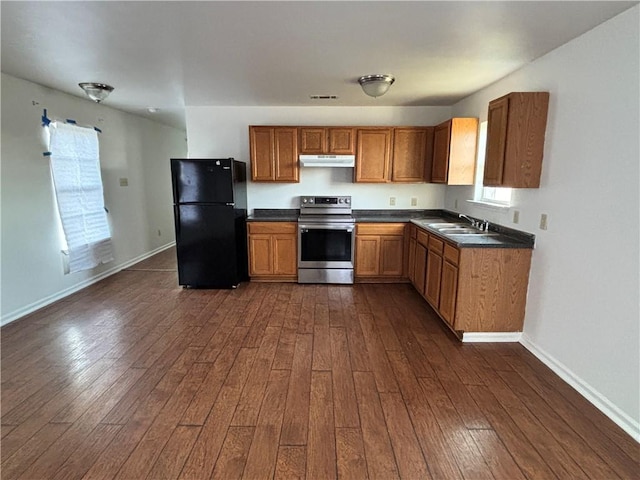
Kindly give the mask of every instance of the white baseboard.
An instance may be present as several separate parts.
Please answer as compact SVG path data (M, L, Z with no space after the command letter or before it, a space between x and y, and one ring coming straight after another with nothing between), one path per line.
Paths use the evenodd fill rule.
M70 287L6 314L0 320L0 326L3 326L46 306L85 288L95 283L152 256L175 245L175 242L171 242L121 264L113 267L90 278L84 280Z
M597 408L638 442L640 442L640 423L636 421L620 409L608 399L585 381L576 375L567 367L530 340L529 336L523 335L519 342L528 350Z
M466 343L470 343L474 342L478 343L483 342L519 342L523 332L463 332L462 342Z

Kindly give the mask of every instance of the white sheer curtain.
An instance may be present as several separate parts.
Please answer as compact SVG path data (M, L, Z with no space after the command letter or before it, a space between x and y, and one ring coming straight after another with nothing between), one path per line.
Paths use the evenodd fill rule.
M111 235L106 215L100 169L98 135L94 129L58 122L49 124L50 136L51 167L60 217L67 244L70 273L90 269L102 263L106 263L113 260Z

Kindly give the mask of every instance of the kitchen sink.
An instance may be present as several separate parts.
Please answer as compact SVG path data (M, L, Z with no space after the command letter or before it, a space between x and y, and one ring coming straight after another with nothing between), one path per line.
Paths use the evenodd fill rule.
M438 229L438 233L439 232L446 235L464 235L487 236L493 236L498 234L491 232L480 231L473 228L463 227L460 228L444 228Z
M427 225L432 228L438 229L448 228L446 229L453 228L470 228L469 224L459 223L431 223Z

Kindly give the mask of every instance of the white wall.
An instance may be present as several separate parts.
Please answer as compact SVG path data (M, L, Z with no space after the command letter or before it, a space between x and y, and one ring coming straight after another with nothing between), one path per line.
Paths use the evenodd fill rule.
M371 126L390 125L394 126L405 125L425 126L437 124L449 118L452 110L448 107L187 107L186 114L189 149L189 157L230 157L249 162L249 125L362 125ZM419 209L442 208L444 199L444 186L430 184L353 184L353 168L302 168L299 183L295 184L248 183L248 208L297 208L296 200L299 195L352 195L354 209ZM409 199L413 196L418 197L418 205L411 208ZM397 196L396 207L389 206L389 196Z
M174 233L169 158L186 156L185 132L70 95L2 74L1 179L1 318L3 324L55 300L174 241ZM72 118L82 125L92 125L101 129L100 140L101 167L106 204L113 238L115 261L88 271L64 275L57 217L48 159L41 154L46 148L41 120L44 107L50 118ZM120 177L128 177L129 187L119 187Z
M486 121L488 101L513 91L550 91L550 105L541 182L541 188L516 190L511 211L502 212L480 208L463 201L473 197L473 187L449 187L446 193L445 207L536 234L536 248L534 252L523 339L523 343L546 360L639 439L640 397L639 171L639 121L640 89L639 15L640 7L636 6L491 86L455 105L452 113L459 116L477 116ZM538 229L541 213L548 213L548 231ZM513 210L520 210L520 225L511 224Z

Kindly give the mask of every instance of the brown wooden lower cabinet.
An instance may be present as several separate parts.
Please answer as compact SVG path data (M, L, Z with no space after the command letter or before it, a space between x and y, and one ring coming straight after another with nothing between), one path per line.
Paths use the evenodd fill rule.
M415 248L415 253L409 252L409 263L406 269L410 272L412 284L448 325L454 330L460 332L522 332L532 251L528 249L496 248L459 248L437 236L428 233L420 228L416 228L416 239L414 243L409 238L409 248Z
M297 224L293 222L248 222L249 274L252 281L296 281L297 277Z
M356 281L369 281L373 282L380 281L390 282L395 281L406 281L404 266L405 262L404 249L406 223L365 223L356 225L355 268L355 275Z
M439 254L432 250L428 251L426 274L426 283L424 295L426 299L436 310L439 308L442 267L442 258Z

